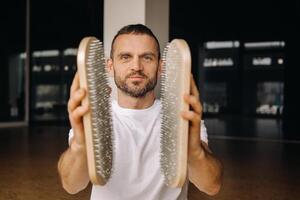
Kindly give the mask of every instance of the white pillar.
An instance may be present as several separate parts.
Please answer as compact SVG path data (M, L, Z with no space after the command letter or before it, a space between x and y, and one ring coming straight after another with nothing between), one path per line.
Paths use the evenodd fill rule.
M149 27L157 37L160 43L161 53L169 40L169 0L104 0L104 29L103 38L105 52L105 56L108 58L110 53L111 45L112 40L115 35L119 29L126 25L131 24L136 24L138 23L143 24ZM112 94L113 98L116 98L116 90L113 81L111 81L112 89ZM157 96L159 96L158 89L156 89Z
M163 52L164 48L167 44L169 41L169 0L146 0L146 21L145 25L147 25L153 32L157 37L161 47L161 52Z
M157 36L161 46L161 51L165 47L168 41L169 31L169 0L104 0L104 38L104 42L105 54L108 58L110 52L111 42L114 36L120 28L126 25L140 23L148 26L154 33Z

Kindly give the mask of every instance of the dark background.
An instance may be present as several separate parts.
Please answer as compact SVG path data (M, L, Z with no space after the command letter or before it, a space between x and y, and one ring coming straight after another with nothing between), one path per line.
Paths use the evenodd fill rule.
M199 59L198 53L199 45L206 41L240 40L240 42L263 41L281 40L286 42L285 50L286 58L286 63L284 73L285 84L283 126L285 134L292 137L297 134L297 125L300 99L298 94L299 88L298 76L299 58L299 33L300 5L300 1L279 1L281 2L261 0L261 1L256 0L252 1L219 1L214 0L210 1L201 1L201 4L194 1L171 1L170 18L170 39L178 37L186 39L188 42L192 51L193 67L194 75L198 73L199 66L197 62Z

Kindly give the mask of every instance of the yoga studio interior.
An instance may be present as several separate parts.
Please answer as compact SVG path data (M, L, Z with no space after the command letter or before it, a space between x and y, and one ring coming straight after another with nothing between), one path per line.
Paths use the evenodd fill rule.
M71 1L63 0L23 1L12 0L2 2L0 23L1 27L0 76L0 200L77 200L90 199L92 184L77 194L70 194L63 189L57 167L60 156L68 147L68 134L71 126L67 107L73 78L77 70L77 54L80 41L87 36L94 36L103 41L106 59L108 58L112 38L123 25L138 23L144 24L150 28L159 39L162 53L168 42L176 38L186 40L191 53L191 70L200 94L202 109L202 118L207 129L209 148L224 166L221 190L214 196L207 195L190 182L188 186L188 200L299 200L300 182L300 164L299 91L300 45L299 41L300 9L300 1L277 1L261 0L227 1L208 0L200 1L166 0L81 0Z

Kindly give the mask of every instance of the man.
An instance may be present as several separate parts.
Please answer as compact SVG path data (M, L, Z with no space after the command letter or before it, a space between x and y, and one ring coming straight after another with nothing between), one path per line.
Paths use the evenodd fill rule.
M160 48L157 39L148 27L139 24L123 27L113 39L110 58L107 63L108 69L113 76L117 87L118 100L112 103L112 113L115 138L114 164L112 177L105 186L93 186L91 199L101 199L108 200L112 199L133 200L187 199L187 180L183 188L170 188L164 185L159 165L160 125L160 112L161 106L160 101L155 99L154 89L161 69ZM202 107L199 100L199 93L192 78L191 89L191 94L187 94L183 97L192 109L182 113L182 117L190 121L188 151L188 178L200 190L210 195L216 194L220 190L222 175L222 167L220 163L213 155L208 147L207 142L206 128L201 120L202 116ZM68 109L71 126L69 147L62 155L58 164L58 168L64 189L73 194L83 190L89 183L82 116L88 111L89 107L84 107L80 103L87 92L79 88L78 74L76 74L71 87L71 96L68 103Z

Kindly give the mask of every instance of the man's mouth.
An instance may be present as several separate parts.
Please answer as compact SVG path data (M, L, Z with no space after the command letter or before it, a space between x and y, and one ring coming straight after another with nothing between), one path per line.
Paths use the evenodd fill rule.
M144 78L144 76L131 76L128 78Z
M131 80L139 81L146 78L146 76L141 74L132 74L127 77L127 78Z
M145 78L142 76L130 76L129 79L133 81L141 81Z

